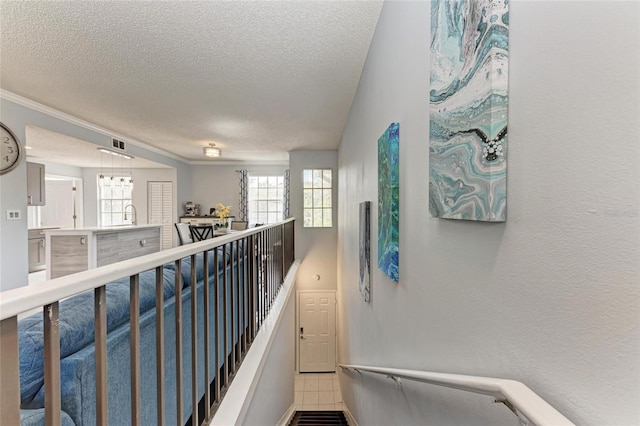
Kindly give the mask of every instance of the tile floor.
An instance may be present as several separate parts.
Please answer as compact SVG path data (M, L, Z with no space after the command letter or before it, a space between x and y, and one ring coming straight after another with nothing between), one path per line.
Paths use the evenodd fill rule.
M338 379L336 373L321 373L317 374L307 373L296 373L295 378L295 400L296 410L343 410L342 396Z

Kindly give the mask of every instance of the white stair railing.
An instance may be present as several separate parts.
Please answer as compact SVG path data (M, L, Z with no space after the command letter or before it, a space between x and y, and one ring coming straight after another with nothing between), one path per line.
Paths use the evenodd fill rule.
M470 392L492 396L495 402L503 403L517 415L522 425L555 426L569 426L574 424L547 402L521 382L507 379L440 373L423 371L355 365L339 364L342 369L360 373L364 372L384 375L394 381L397 385L401 387L401 379L416 381Z

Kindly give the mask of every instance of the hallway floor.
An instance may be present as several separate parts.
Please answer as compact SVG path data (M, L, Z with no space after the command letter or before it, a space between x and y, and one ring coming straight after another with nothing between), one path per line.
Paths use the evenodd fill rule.
M343 405L339 382L336 373L296 373L295 378L295 406L297 411L306 410L343 410Z

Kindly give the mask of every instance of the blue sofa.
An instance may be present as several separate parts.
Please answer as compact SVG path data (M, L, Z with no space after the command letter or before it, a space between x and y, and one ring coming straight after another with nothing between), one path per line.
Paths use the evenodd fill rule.
M94 302L93 291L89 291L60 302L61 401L63 425L94 425L96 408L95 395ZM110 424L130 424L130 415L129 279L125 278L107 285L107 331L108 412ZM44 425L43 334L42 314L36 314L19 321L20 378L21 390L21 424L26 425ZM141 416L142 424L156 424L155 285L155 270L140 273ZM177 406L175 394L176 372L175 347L176 341L175 318L175 264L163 266L165 386L165 415L167 424L176 424ZM182 424L186 422L192 413L191 372L191 256L182 259L181 271L183 284L181 295L183 314L182 328L183 356L183 415ZM203 254L196 255L198 386L198 400L204 395L204 279ZM231 255L218 248L219 278L219 307L223 306L223 275L227 273L227 303L230 307L231 291L243 293L235 270L233 283L229 266ZM218 370L214 368L216 333L213 314L216 310L213 291L215 272L213 250L209 252L209 306L211 318L210 333L210 384ZM238 320L237 295L235 301L234 336L231 336L231 320L228 320L227 347L238 341L239 332L238 321L245 329L249 321L245 318ZM243 249L241 245L234 255L238 269L244 266ZM224 359L224 346L220 338L218 350L220 367ZM219 308L219 336L223 335L223 310Z

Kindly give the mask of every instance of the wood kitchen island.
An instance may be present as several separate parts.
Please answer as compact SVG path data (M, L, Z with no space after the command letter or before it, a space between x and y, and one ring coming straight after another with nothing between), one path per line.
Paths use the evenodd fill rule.
M46 253L47 279L51 279L137 257L156 252L160 250L160 241L161 225L129 225L127 226L101 227L70 229L53 229L44 231L46 238Z

